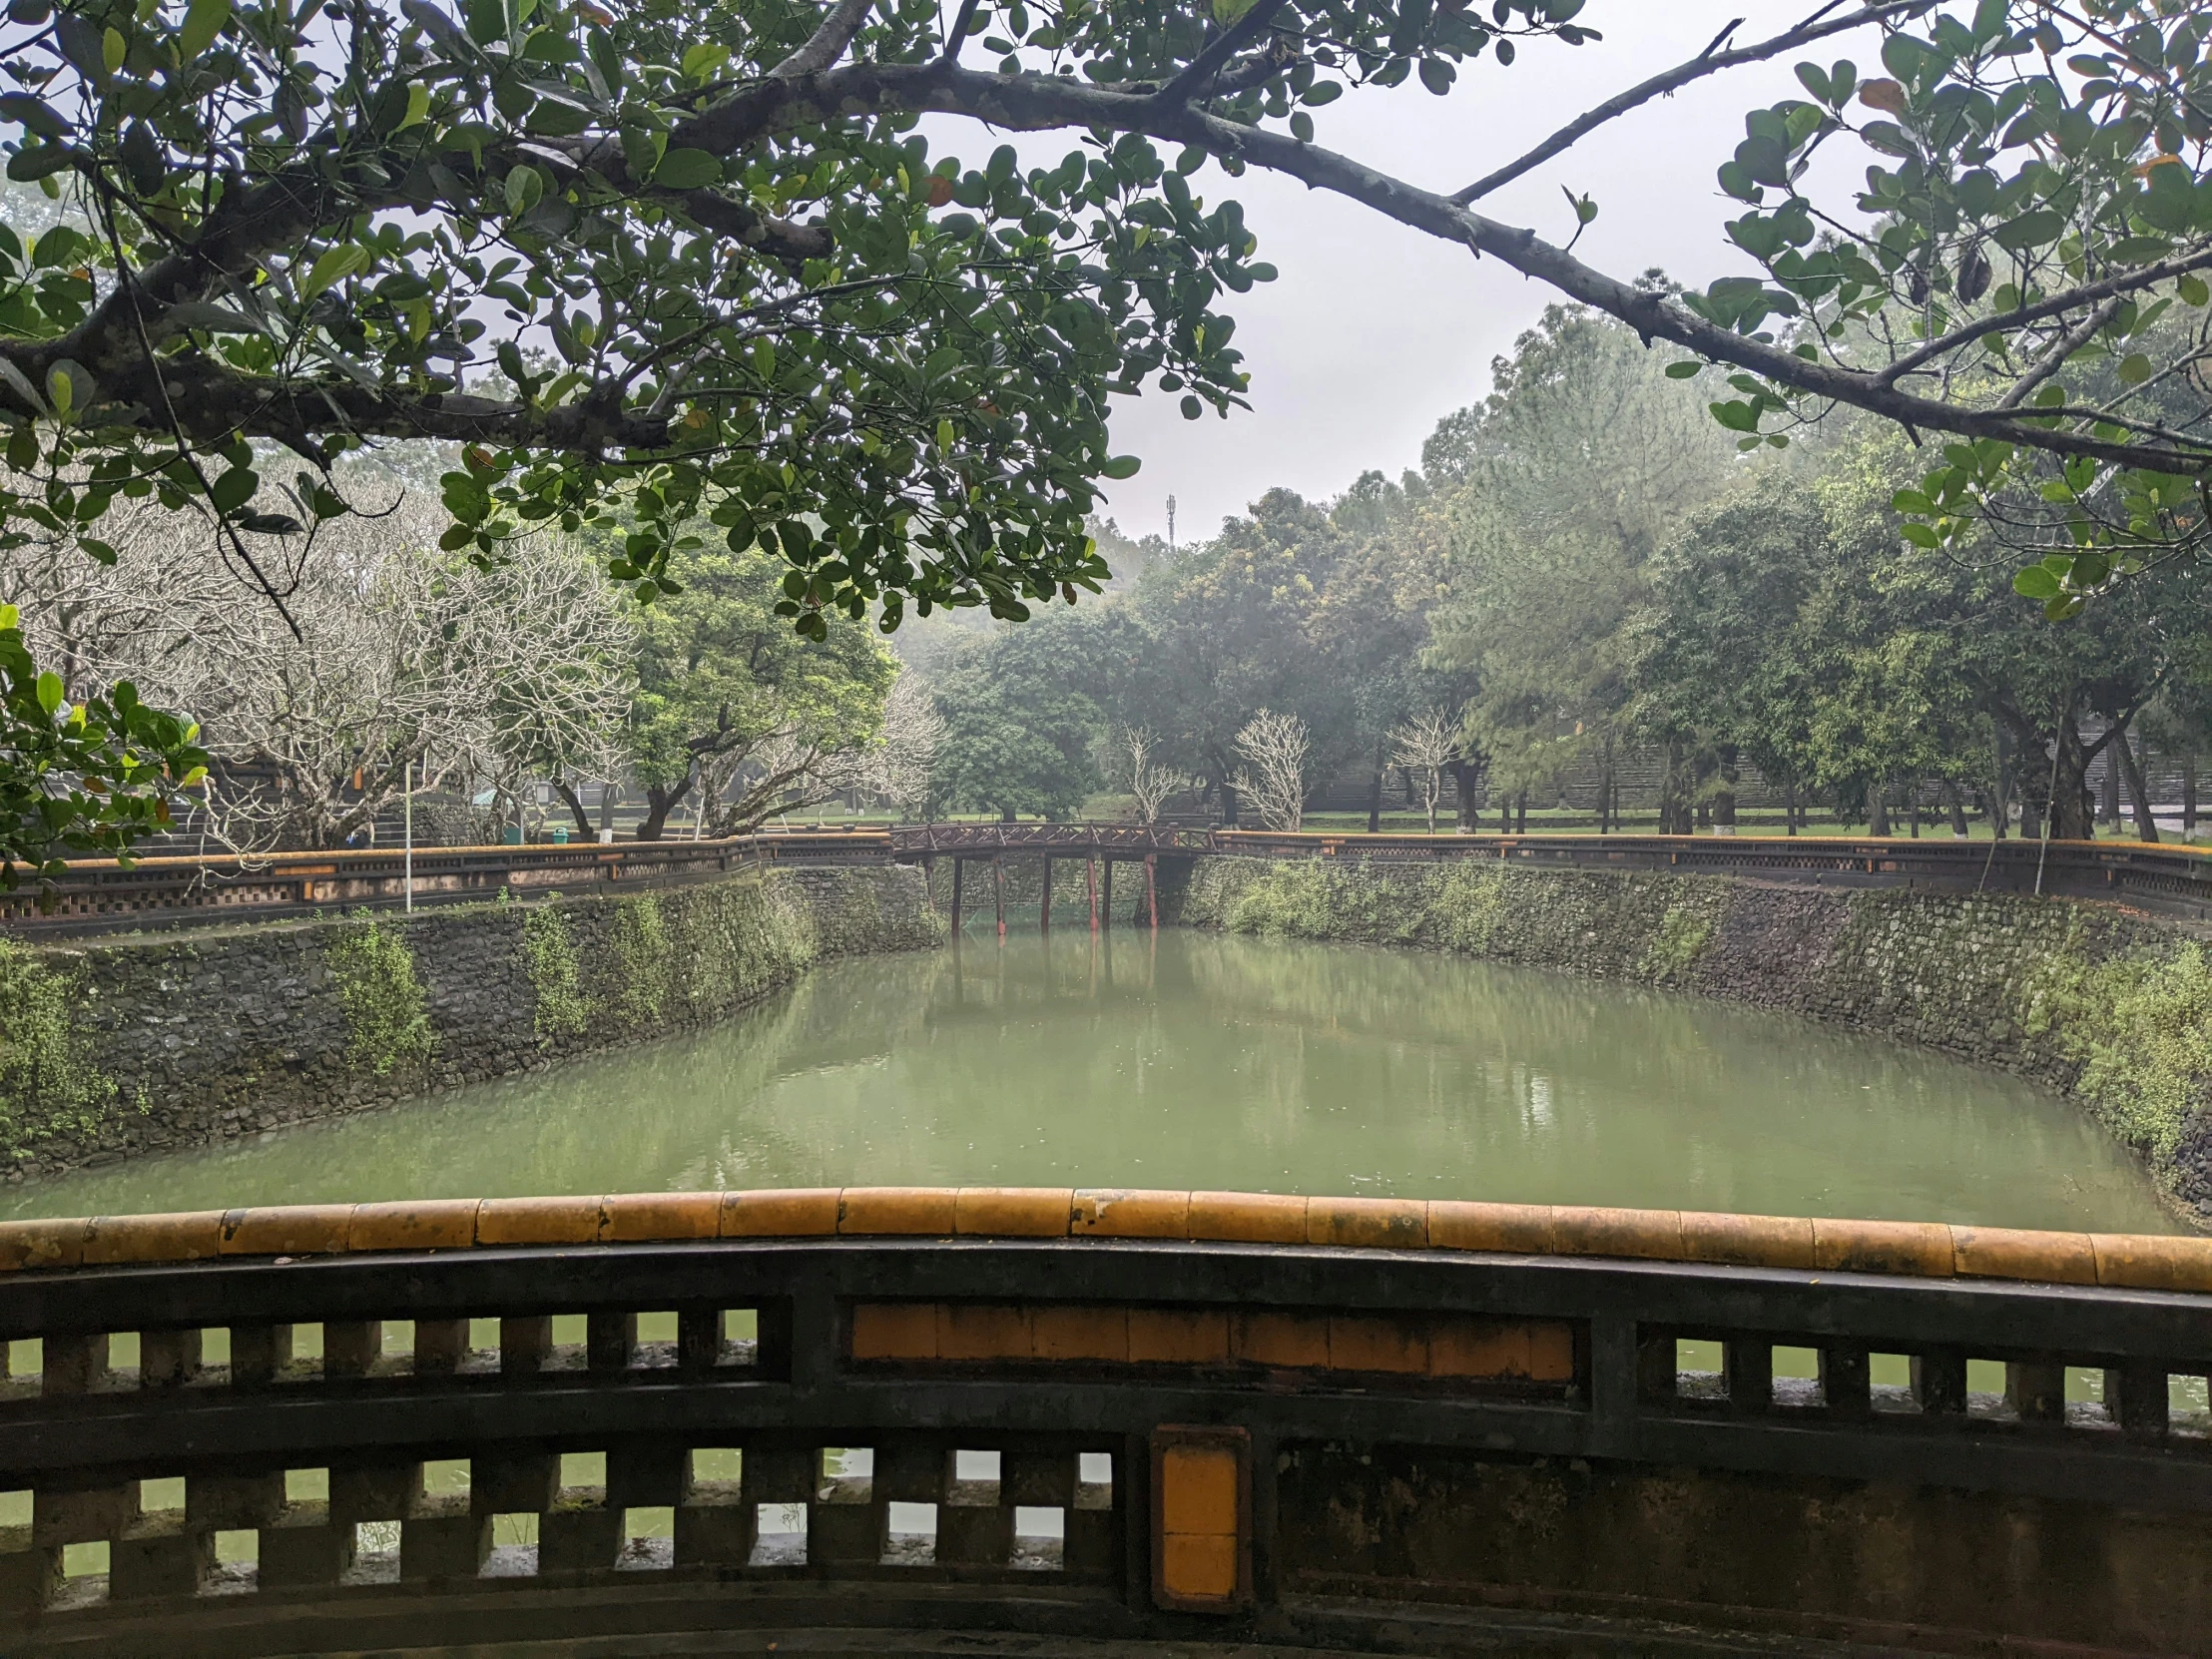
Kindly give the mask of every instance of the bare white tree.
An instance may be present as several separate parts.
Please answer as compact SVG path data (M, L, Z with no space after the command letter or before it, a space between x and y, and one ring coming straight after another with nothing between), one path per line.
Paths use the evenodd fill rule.
M863 787L904 814L926 810L937 756L948 730L933 693L912 670L902 668L886 699L880 742L864 759Z
M1306 763L1311 745L1309 730L1301 718L1261 709L1237 735L1234 746L1248 766L1237 771L1232 787L1259 812L1265 826L1272 830L1297 831L1302 826Z
M779 727L734 750L700 761L699 800L708 806L694 821L692 836L746 834L777 814L804 810L830 802L867 781L868 752L835 746L791 727Z
M1455 757L1459 746L1458 725L1441 706L1423 710L1390 732L1389 763L1419 777L1429 833L1435 833L1444 767Z
M517 544L509 561L482 571L435 546L445 521L432 502L403 495L389 514L326 523L288 577L283 613L232 577L207 549L179 537L176 517L146 504L119 502L102 525L117 556L111 567L22 547L4 556L5 587L35 628L61 645L60 657L87 683L133 678L151 701L195 714L225 782L210 793L217 835L242 848L336 845L370 827L412 771L416 789L472 791L488 780L497 798L518 799L523 776L610 767L630 697L629 629L618 598L582 551L548 537Z
M1140 823L1157 824L1166 801L1192 787L1195 781L1187 775L1159 763L1155 758L1156 737L1148 728L1138 727L1124 731L1121 737L1126 785L1134 799Z

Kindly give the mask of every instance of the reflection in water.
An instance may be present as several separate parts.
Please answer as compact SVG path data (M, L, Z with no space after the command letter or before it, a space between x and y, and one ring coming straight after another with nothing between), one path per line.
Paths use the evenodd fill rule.
M1959 1220L2019 1226L2171 1231L2146 1175L2070 1105L2032 1086L1944 1059L1778 1015L1425 953L1125 930L1101 938L1073 929L967 940L943 952L836 962L718 1028L391 1110L19 1188L6 1213L35 1215L376 1198L877 1183L973 1183L1211 1187Z

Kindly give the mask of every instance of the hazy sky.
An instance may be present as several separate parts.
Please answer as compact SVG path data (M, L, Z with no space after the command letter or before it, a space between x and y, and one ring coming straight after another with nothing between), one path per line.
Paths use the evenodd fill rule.
M1553 290L1344 200L1256 170L1232 181L1209 165L1193 182L1208 202L1234 196L1281 278L1226 299L1252 379L1252 411L1184 421L1174 396L1156 392L1120 403L1113 424L1115 449L1144 457L1139 475L1113 487L1108 511L1132 534L1166 530L1165 498L1176 496L1178 541L1203 540L1265 489L1281 484L1324 499L1373 466L1392 476L1411 464L1438 417L1487 393L1490 364L1555 296ZM1578 48L1535 42L1507 69L1483 56L1442 100L1417 85L1349 96L1317 114L1318 141L1431 189L1452 191L1518 154L1589 106L1699 51L1731 18L1745 17L1738 44L1779 34L1813 10L1811 0L1590 0L1580 20L1604 31L1606 40ZM1594 196L1601 211L1576 253L1624 279L1654 265L1698 285L1750 264L1726 245L1720 225L1744 210L1719 194L1713 174L1743 137L1743 111L1802 94L1792 67L1802 57L1875 63L1878 37L1868 30L1714 78L1631 113L1483 204L1490 215L1562 242L1572 230L1561 186ZM936 128L936 142L976 166L986 151L974 132ZM1847 185L1865 162L1841 155L1820 170ZM1064 136L1020 148L1047 163L1066 149Z

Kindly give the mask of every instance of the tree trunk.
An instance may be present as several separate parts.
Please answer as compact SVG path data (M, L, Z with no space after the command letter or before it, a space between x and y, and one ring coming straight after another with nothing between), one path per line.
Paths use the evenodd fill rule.
M1921 799L1925 780L1914 778L1908 793L1908 807L1910 815L1910 834L1912 838L1920 838L1922 824Z
M1868 806L1869 831L1870 836L1886 837L1892 833L1892 828L1887 798L1887 783L1881 783L1871 787Z
M1948 805L1953 838L1969 838L1970 832L1965 811L1963 797L1955 782L1947 780L1944 787Z
M2120 768L2112 743L2106 743L2105 766L2101 784L2101 808L2099 819L2107 827L2116 831L2120 826ZM2125 743L2123 735L2113 743Z
M1739 779L1739 758L1737 745L1727 743L1719 746L1718 759L1719 793L1715 796L1712 816L1714 831L1717 835L1733 836L1738 829L1736 792Z
M1223 828L1234 829L1240 828L1239 801L1235 787L1225 780L1217 785L1222 811Z
M1445 764L1444 770L1452 779L1454 788L1455 830L1462 833L1475 832L1479 827L1479 811L1475 800L1479 769L1473 761L1455 760Z
M1514 833L1519 834L1526 834L1527 792L1524 788L1517 795L1515 802L1516 825Z
M1002 807L1000 811L1000 824L1012 824L1016 822L1016 813L1012 807Z
M688 776L675 790L665 790L657 786L647 786L647 813L638 830L637 838L643 842L662 839L670 814L690 794L694 780Z
M2094 838L2094 815L2086 778L2091 757L2083 743L2070 709L2058 721L2056 754L2049 808L2049 830L2051 838L2085 840Z
M614 825L614 813L621 796L620 786L611 780L603 782L599 805L597 830L603 834L611 830Z
M1784 781L1784 803L1786 835L1793 837L1798 833L1797 814L1798 808L1796 783L1794 777Z
M2137 838L2142 842L2157 843L2159 837L2150 801L2143 759L2135 753L2128 735L2123 733L2110 747L2114 758L2124 777L2136 825Z
M2182 757L2182 831L2185 842L2194 838L2198 813L2196 755L2192 749Z
M1679 742L1669 739L1664 753L1658 811L1659 823L1658 830L1660 834L1674 834L1680 832L1676 823L1681 789L1681 756Z
M564 780L554 780L551 786L569 810L577 828L579 837L587 841L592 840L593 829L579 793L571 784Z
M1383 769L1378 765L1372 776L1368 813L1368 832L1374 833L1379 831L1383 786Z

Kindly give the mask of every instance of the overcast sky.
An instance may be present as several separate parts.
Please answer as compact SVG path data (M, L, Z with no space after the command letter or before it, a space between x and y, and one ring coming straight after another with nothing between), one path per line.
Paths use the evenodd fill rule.
M1177 540L1202 540L1266 489L1280 484L1326 499L1371 467L1393 476L1412 464L1437 418L1486 394L1492 362L1556 295L1548 288L1344 200L1256 170L1232 181L1209 165L1194 182L1208 203L1233 195L1281 278L1225 300L1252 375L1251 411L1184 421L1173 395L1155 392L1119 403L1113 426L1115 448L1144 458L1139 475L1113 487L1108 510L1130 534L1166 531L1166 497L1177 498ZM1746 18L1737 43L1766 39L1804 18L1811 0L1590 0L1580 20L1605 31L1605 41L1576 48L1535 42L1507 69L1483 56L1442 100L1417 85L1350 96L1318 113L1318 141L1432 190L1453 191L1521 152L1589 106L1697 52L1734 17ZM1726 245L1720 225L1744 210L1718 193L1713 174L1742 138L1745 110L1802 94L1792 69L1800 57L1875 63L1878 38L1868 31L1714 78L1632 112L1483 204L1490 215L1562 243L1572 230L1561 186L1594 196L1601 211L1576 253L1624 279L1654 265L1697 285L1750 266ZM932 136L974 166L988 152L975 133L942 128ZM1058 160L1065 138L1021 144L1038 161ZM1821 169L1846 186L1864 162L1842 157Z

